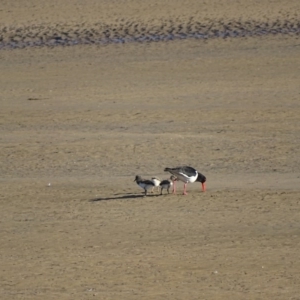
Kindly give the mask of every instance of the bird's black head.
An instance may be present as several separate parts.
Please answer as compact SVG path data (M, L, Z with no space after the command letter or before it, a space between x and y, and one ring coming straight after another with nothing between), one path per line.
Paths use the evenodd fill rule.
M198 172L198 176L196 180L196 181L201 182L202 186L202 191L205 192L206 190L206 186L205 181L206 183L206 178L203 174L199 173Z
M205 183L206 182L206 178L203 174L199 173L198 172L198 176L196 180L197 181L203 183Z
M141 176L137 175L136 175L135 179L133 180L137 182L142 180Z

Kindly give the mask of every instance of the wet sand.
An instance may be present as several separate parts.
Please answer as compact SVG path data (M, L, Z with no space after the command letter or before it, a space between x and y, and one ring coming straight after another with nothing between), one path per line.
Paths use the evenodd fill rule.
M0 137L1 147L0 208L1 236L0 259L0 298L11 299L299 299L299 234L300 165L299 34L276 34L238 38L187 39L161 42L44 47L7 48L0 51L1 66L0 79L1 84ZM107 25L120 18L150 25L160 20L190 20L191 16L203 23L205 17L216 23L223 18L224 25L240 18L244 24L250 19L261 24L277 19L290 21L297 25L297 1L291 1L284 7L278 2L262 1L236 7L233 2L228 4L225 17L221 7L215 0L196 10L197 3L190 0L185 7L175 0L172 11L158 3L138 5L136 1L126 1L122 4L92 1L86 6L70 1L52 6L45 1L10 4L6 1L1 12L2 24L13 28L49 24L49 28L77 25L86 20L87 27L101 21ZM133 181L135 175L169 177L162 169L183 164L192 165L207 176L207 192L201 193L199 184L188 185L189 196L181 196L182 184L178 184L178 194L160 196L154 193L144 198L141 190Z

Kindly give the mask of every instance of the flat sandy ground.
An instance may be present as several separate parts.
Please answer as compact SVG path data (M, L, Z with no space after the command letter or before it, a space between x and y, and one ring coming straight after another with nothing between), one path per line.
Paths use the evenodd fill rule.
M173 41L153 43L133 43L116 45L30 48L0 51L0 156L0 299L291 299L300 299L300 262L299 257L300 225L300 40L298 35L268 35L263 37ZM63 1L26 1L3 1L1 16L4 25L70 22L87 19L94 23L101 17L107 21L112 16L147 20L159 16L188 16L194 12L201 18L221 18L224 8L216 0L202 5L203 9L194 1L187 1L185 6L180 6L181 1L174 1L174 12L157 0L140 7L136 1L101 1L86 1L86 6L77 1ZM179 165L191 165L207 176L207 192L201 193L199 182L188 186L189 195L182 196L182 183L178 183L178 194L142 196L142 190L133 182L134 176L169 178L162 169ZM289 1L284 8L279 1L251 1L236 7L230 0L223 16L260 19L293 15L298 1Z

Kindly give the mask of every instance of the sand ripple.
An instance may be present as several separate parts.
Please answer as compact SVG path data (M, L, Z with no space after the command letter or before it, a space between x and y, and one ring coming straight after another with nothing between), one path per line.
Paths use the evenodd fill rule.
M0 49L7 48L21 48L37 46L55 46L62 45L64 46L82 44L105 44L116 43L139 42L164 41L180 39L194 38L201 39L237 37L260 36L270 34L288 34L299 35L300 31L300 21L298 18L286 19L280 19L264 21L248 20L249 21L234 20L228 21L207 19L201 22L192 17L186 20L174 19L165 19L144 21L124 20L118 20L112 24L105 23L85 24L42 24L16 27L12 26L0 26Z

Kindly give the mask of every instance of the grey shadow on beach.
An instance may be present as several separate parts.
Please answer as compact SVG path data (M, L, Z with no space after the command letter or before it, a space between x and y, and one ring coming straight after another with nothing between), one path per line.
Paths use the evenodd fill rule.
M146 199L151 197L155 197L162 196L159 194L148 194L147 196L143 194L136 194L129 193L125 194L114 194L114 196L110 197L99 197L88 200L91 202L105 201L110 200L124 200L129 199L144 198Z

